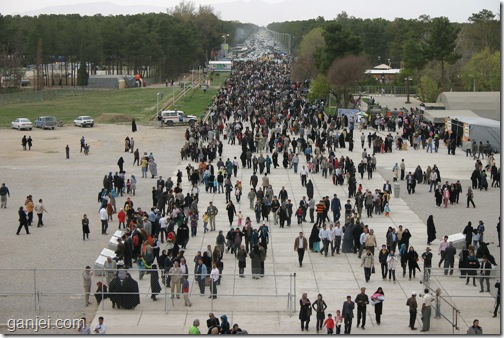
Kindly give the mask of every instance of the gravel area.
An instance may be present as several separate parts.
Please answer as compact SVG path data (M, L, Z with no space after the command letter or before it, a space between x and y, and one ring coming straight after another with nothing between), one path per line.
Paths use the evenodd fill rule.
M151 191L154 179L141 179L141 168L133 165L133 153L124 153L124 140L126 136L133 137L140 153L152 151L158 163L158 174L165 178L172 173L180 158L179 151L184 141L185 127L164 128L159 130L152 126L139 125L137 133L132 133L130 125L98 125L93 128L82 129L71 126L49 130L35 129L31 131L2 130L2 145L0 155L3 160L0 165L0 181L5 182L10 191L7 209L0 209L4 234L0 238L0 254L2 258L0 265L0 324L5 324L10 318L48 318L80 318L84 314L91 320L96 310L96 303L91 295L93 304L85 308L83 297L78 294L83 292L82 271L86 265L92 266L103 248L107 247L110 236L117 225L116 216L109 226L109 236L101 236L101 226L98 211L97 194L101 189L104 175L118 170L117 162L120 156L124 157L126 175L134 174L139 180L136 195L133 199L135 206L148 207L152 204ZM35 223L30 227L31 235L26 235L23 229L18 237L15 233L18 225L18 208L24 204L26 196L32 194L35 204L41 197L48 212L44 217L45 227L37 228ZM89 241L82 241L81 219L84 212L89 216L91 233ZM24 293L33 292L35 282L40 293L40 313L34 313L34 295L7 295L7 293ZM33 148L29 151L22 151L21 138L26 134L33 138ZM80 152L79 141L83 135L91 146L89 157ZM65 159L65 147L68 143L70 147L70 160ZM117 198L117 207L122 206L127 196ZM38 333L66 333L59 330L45 330ZM7 269L29 269L38 268L35 278L33 270L2 270ZM95 284L99 279L93 278L92 292L96 288ZM0 333L6 333L6 328L0 325ZM41 269L75 269L71 270L45 270ZM59 295L51 295L47 293L63 293Z

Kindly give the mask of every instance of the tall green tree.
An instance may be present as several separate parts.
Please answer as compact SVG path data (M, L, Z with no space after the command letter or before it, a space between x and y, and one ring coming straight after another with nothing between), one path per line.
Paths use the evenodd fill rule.
M86 86L88 85L89 75L86 64L84 61L81 61L78 71L77 80L77 85L80 86Z
M448 18L444 17L438 17L431 20L429 34L426 40L425 49L425 53L428 60L435 60L441 63L441 81L440 85L442 89L444 89L445 81L445 63L453 64L462 56L455 51L457 39L457 35L460 29L450 22Z
M500 51L492 52L487 48L481 52L474 55L471 59L464 67L462 71L461 78L463 84L466 89L471 89L481 91L496 91L500 90L501 74L500 70L501 66L500 57Z
M322 34L326 45L322 48L318 48L315 52L314 59L315 57L315 64L321 73L325 73L329 68L335 59L348 55L358 55L362 50L361 42L360 38L348 30L344 29L339 23L332 23L327 26Z

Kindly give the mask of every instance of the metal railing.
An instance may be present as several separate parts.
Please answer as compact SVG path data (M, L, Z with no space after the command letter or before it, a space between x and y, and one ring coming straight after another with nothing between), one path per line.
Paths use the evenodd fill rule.
M59 306L51 303L54 301L62 304L70 301L80 299L88 294L82 287L82 275L83 269L42 268L24 269L10 268L12 269L0 269L0 273L9 274L10 280L0 286L0 298L4 298L2 303L11 310L18 310L7 304L9 299L17 300L21 297L28 297L32 299L34 313L38 315L42 310L49 310L50 305ZM260 297L265 298L271 298L272 306L278 304L278 298L287 298L286 310L290 317L296 310L296 273L275 273L271 274L260 274L267 280L269 276L275 278L273 283L269 279L267 285L258 281L258 285L262 288L267 286L273 290L272 292L261 292ZM131 269L126 270L139 285L139 292L104 292L102 287L100 305L104 310L105 306L104 296L132 294L140 296L152 295L149 282L141 282L135 273L148 275L151 269ZM248 292L240 292L234 286L232 291L225 286L221 286L225 292L221 292L220 284L218 290L219 298L235 299L244 305L249 304L253 309L255 305L253 301L241 302L240 299L253 299L259 295ZM166 286L164 276L171 276L162 270L158 270L161 285L164 289L157 296L164 296L164 312L174 308L169 306L171 297L170 286ZM113 273L117 276L116 272L126 269L103 269L100 276L94 277L89 297L101 293L93 290L93 286L98 282L107 285L107 273ZM80 285L80 291L75 287L70 287L62 290L61 286L56 285L56 280L62 278L64 274L71 274L74 280L71 285ZM189 296L198 295L200 290L198 283L195 279L196 274L191 273L191 284ZM231 277L241 281L238 274L228 273L219 275L223 280ZM7 284L16 285L15 280L23 280L23 287L15 291ZM213 311L216 303L212 297L208 307ZM32 283L26 283L28 275L32 275ZM210 290L214 290L213 285L214 281L210 278ZM22 302L24 312L26 312L26 302ZM44 309L44 301L50 304ZM250 278L252 274L244 274L244 276ZM205 290L209 287L206 281ZM202 310L200 305L197 310ZM258 312L265 309L257 309ZM182 296L183 292L177 296ZM94 269L95 273L99 271Z
M483 276L478 274L481 270L480 268L476 269L472 268L441 268L424 268L423 278L421 283L428 289L435 293L435 318L444 318L451 325L453 335L456 331L460 331L459 322L459 318L461 318L461 312L455 304L447 298L466 298L471 297L464 293L460 295L452 294L445 297L441 295L443 290L438 286L435 290L432 285L435 281L439 286L443 285L436 279L441 278L450 278L454 279L465 278L476 278L474 279L487 278L490 280L499 278L500 274L500 269L493 269L489 271L492 273L488 276ZM473 272L476 271L476 274L472 275L468 274L468 272ZM472 296L480 299L484 297L477 295L479 296ZM494 298L493 296L483 298ZM451 271L454 274L450 274Z

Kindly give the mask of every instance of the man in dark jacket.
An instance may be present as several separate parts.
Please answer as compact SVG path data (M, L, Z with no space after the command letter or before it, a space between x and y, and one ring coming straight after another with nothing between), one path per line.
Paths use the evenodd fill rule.
M344 334L349 334L351 333L352 321L354 316L353 312L355 305L355 303L351 300L351 296L349 295L348 294L347 299L343 304L342 312L342 316L344 321L345 328L344 329Z

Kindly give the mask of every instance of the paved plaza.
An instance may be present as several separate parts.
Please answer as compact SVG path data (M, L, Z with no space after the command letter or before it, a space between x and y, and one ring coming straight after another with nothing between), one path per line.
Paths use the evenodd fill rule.
M75 269L58 271L50 270L37 272L37 289L42 292L40 317L49 314L54 318L79 318L85 314L96 325L98 316L104 316L110 334L187 333L193 319L200 318L202 332L206 332L206 321L209 312L227 315L230 323L237 323L250 333L273 334L300 334L298 315L300 295L306 291L312 303L320 292L328 305L327 314L341 308L347 294L356 296L363 285L371 296L380 285L385 293L381 326L376 325L373 306L367 306L366 334L409 334L406 300L412 292L423 293L420 273L411 282L397 271L398 284L381 280L379 265L367 284L357 255L347 253L325 258L318 253L307 252L302 269L298 267L297 254L293 249L294 240L300 230L309 238L312 223L294 224L282 230L269 221L270 239L265 267L266 276L258 280L251 279L250 260L247 259L246 278L239 278L237 263L233 254L224 254L224 274L216 300L200 297L192 272L190 276L192 308L184 307L183 301L166 299L162 290L157 302L150 300L149 275L140 282L141 304L133 310L112 309L109 301L97 308L92 296L93 306L83 307L82 272L86 265L92 265L109 240L117 221L111 222L109 236L99 235L100 222L96 197L102 186L103 175L117 171L117 159L124 155L126 172L141 177L140 168L132 165L132 154L124 153L124 137L133 135L141 152L153 152L157 162L159 175L174 178L178 168L184 172L184 190L188 188L185 171L188 162L180 160L179 150L183 144L184 128L164 128L158 131L153 125L139 126L139 131L133 134L129 125L98 125L90 129L66 127L51 131L34 130L26 133L34 138L34 147L30 152L21 150L20 140L24 132L5 130L0 155L5 159L0 166L2 178L11 191L7 209L1 209L4 233L0 240L1 268L48 268ZM500 189L491 188L486 192L475 191L476 209L466 209L464 197L460 204L437 210L427 185L418 185L416 195L406 195L406 184L401 182L401 198L392 198L390 218L380 215L362 221L376 232L379 247L384 243L387 227L401 224L412 233L411 243L420 255L426 248L426 217L434 215L438 239L444 235L461 232L467 221L484 220L491 251L500 267L500 253L495 226L500 212ZM372 180L357 180L366 189L382 188L385 179L392 180L392 165L404 158L407 172L420 164L424 170L429 165L437 164L445 181L461 180L465 190L474 162L459 150L455 156L447 156L445 147L441 143L440 153L432 154L411 150L377 155L377 167ZM465 280L455 277L445 277L437 270L430 287L441 288L443 296L460 310L459 323L460 333L464 333L477 316L486 334L499 334L501 329L499 318L492 318L495 290L492 283L492 295L479 293L479 287L465 286ZM4 296L0 305L0 325L10 318L34 318L33 303L33 274L29 271L0 270L1 295L11 292L27 292L18 296ZM42 197L48 212L44 215L45 227L30 229L33 234L16 236L17 210L31 193L35 200ZM270 181L276 195L284 185L295 207L306 191L302 186L299 175L282 167L271 170ZM200 213L212 200L218 209L217 230L229 231L224 194L207 194L200 185ZM318 175L308 175L314 184L316 199L336 193L344 205L348 195L346 186L333 186L330 178L325 179ZM209 244L214 245L217 232L203 234L200 220L198 235L190 239L185 255L191 268L194 255ZM135 205L147 210L152 203L151 192L156 180L139 178L136 196L132 197ZM246 196L252 170L239 168L237 179L242 181L244 194L237 208L252 219L254 228L259 228ZM430 334L449 334L453 329L445 319L432 319ZM350 156L356 164L361 160L360 142L356 142L352 154L347 149L336 149L336 156ZM85 212L90 218L91 235L89 241L83 241L80 220ZM391 108L404 106L405 98L377 97L378 102ZM242 147L225 144L223 159L239 157ZM91 145L90 157L78 152L79 139L84 135ZM293 313L290 317L287 294L292 291L294 295ZM437 240L432 243L435 266L438 261ZM64 150L67 143L71 147L70 159L66 161ZM442 314L451 319L451 311L444 303ZM303 334L315 333L315 320L313 315L309 331ZM101 277L93 276L92 292ZM122 206L127 196L117 198L117 205ZM290 277L290 273L296 273L295 286ZM365 332L353 327L352 334ZM300 156L302 166L305 162L304 156ZM132 276L138 281L137 271ZM419 314L417 324L422 325Z
M141 304L131 311L112 309L110 301L100 306L93 322L95 324L99 315L106 318L109 333L187 333L194 319L200 319L202 333L206 333L206 320L210 311L219 316L226 313L230 323L238 323L242 329L255 334L300 334L298 315L300 295L306 291L312 303L320 292L328 305L326 315L340 309L347 295L357 296L361 287L366 287L369 296L380 286L386 292L381 326L376 324L373 305L367 306L366 334L409 334L408 321L409 315L406 301L412 291L423 294L422 273L418 273L412 281L402 277L401 268L397 268L398 284L381 280L380 267L376 264L376 272L366 284L358 255L346 254L324 257L319 253L307 252L302 268L297 265L297 253L293 251L293 242L300 230L309 238L313 224L305 221L300 227L294 218L291 227L280 228L274 225L270 214L270 239L265 267L266 276L258 280L252 279L250 273L250 259L247 260L246 278L239 278L237 262L231 253L224 254L224 274L216 300L208 299L208 287L205 297L200 297L198 287L190 273L192 308L186 308L182 299L165 299L164 289L156 302L152 302L149 293L149 277L139 282L142 293ZM500 266L500 255L497 246L495 225L500 211L500 189L491 189L487 192L475 192L478 210L465 209L465 197L461 204L435 210L433 195L428 193L428 185L418 185L416 197L407 196L416 204L426 205L435 216L438 238L431 245L434 254L433 265L438 266L437 249L441 236L462 231L464 224L450 222L451 215L462 214L463 218L477 224L478 217L484 218L489 238L496 238L490 249ZM500 318L491 318L495 299L489 293L479 294L479 287L465 286L465 279L458 278L458 271L451 277L444 277L442 270L433 269L432 288L441 288L443 296L460 310L458 333L464 333L477 317L486 334L500 334ZM366 189L382 188L386 179L392 180L392 165L404 158L407 164L406 171L413 171L418 163L424 168L435 163L440 169L444 180L468 179L474 164L461 151L455 156L447 156L445 146L441 145L439 154L426 154L422 151L395 151L390 154L377 154L378 168L371 180L357 180ZM397 228L401 224L413 234L410 243L421 256L426 246L426 215L417 215L403 198L392 198L390 218L380 214L368 219L363 212L363 221L377 234L378 248L385 243L385 233L389 226ZM214 245L218 230L223 230L224 236L229 229L224 194L206 193L201 185L199 211L204 211L211 200L218 208L217 231L203 234L200 221L198 236L190 239L185 256L192 270L192 260L197 250L204 250L208 244ZM299 176L290 169L272 168L269 177L276 195L284 185L295 207L306 193ZM331 197L336 193L344 205L348 195L347 186L334 186L330 178L325 179L319 174L307 176L314 184L316 202L322 195ZM246 196L250 188L251 169L240 168L233 184L238 180L242 181L244 194L240 203L235 203L236 208L252 219L254 228L259 228ZM447 320L432 318L429 334L452 334L452 327ZM361 151L360 142L356 142L353 154L346 149L336 149L336 156L350 156L356 163L360 162ZM225 143L223 160L240 157L241 147L237 144L232 146ZM383 105L402 107L405 98L379 97ZM185 171L187 161L179 161L171 176L179 169L184 172L184 191L189 187ZM292 289L295 293L294 302L296 311L289 315L287 295ZM444 302L441 313L451 320L452 310ZM303 334L315 333L315 317L311 316L310 331ZM354 327L351 334L360 334L365 332ZM289 274L295 273L295 291ZM406 193L404 180L401 185L401 196ZM416 327L421 327L420 310ZM299 168L306 163L303 155ZM358 139L359 132L355 130L354 138Z

